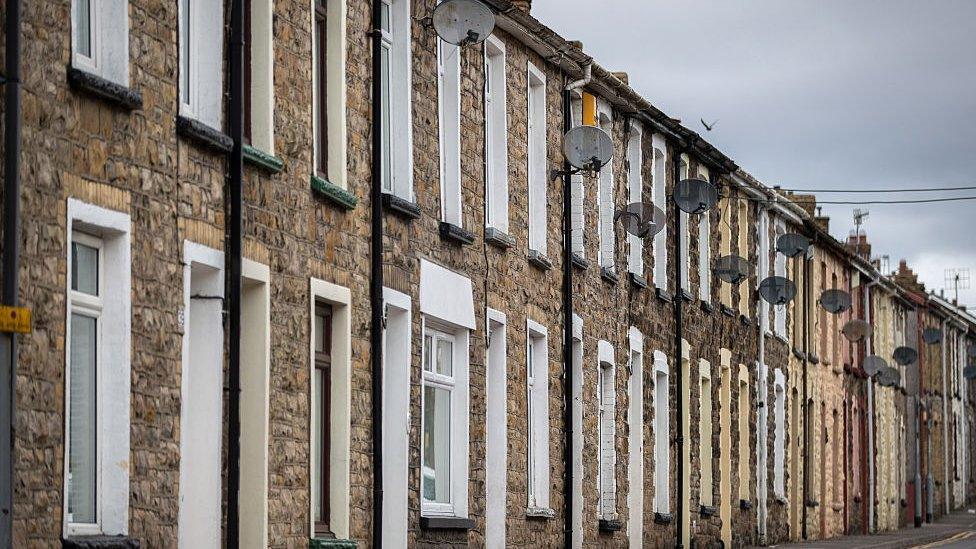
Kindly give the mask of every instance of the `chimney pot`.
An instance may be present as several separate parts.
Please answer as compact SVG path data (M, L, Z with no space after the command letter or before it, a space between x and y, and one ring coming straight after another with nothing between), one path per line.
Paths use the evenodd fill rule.
M576 40L571 40L573 41L568 41L569 44L579 50L582 51L584 46L582 41Z
M613 72L613 75L619 80L625 84L629 85L629 76L627 72L621 72L623 71L619 72Z
M532 0L512 0L512 5L526 13L531 13Z

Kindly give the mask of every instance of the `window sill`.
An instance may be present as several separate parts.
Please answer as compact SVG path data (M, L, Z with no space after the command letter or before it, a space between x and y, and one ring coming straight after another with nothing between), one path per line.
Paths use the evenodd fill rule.
M736 312L731 308L725 305L721 305L721 310L722 314L731 318L735 318L736 316Z
M265 152L250 145L243 145L243 146L243 157L245 162L262 170L272 174L276 174L282 171L285 163L279 158L269 153Z
M590 266L589 261L584 258L573 252L571 256L571 263L576 269L585 271Z
M740 315L740 321L743 325L748 326L752 326L753 324L750 318L744 315Z
M606 267L601 267L601 278L605 281L612 284L616 284L619 282L619 278L617 274L611 269Z
M356 542L349 540L342 540L331 538L313 538L309 540L308 549L355 549L357 546Z
M221 132L199 121L182 116L177 116L176 123L177 134L208 148L221 153L228 153L232 150L233 144L232 138Z
M806 506L810 508L815 508L819 506L819 502L815 500L807 500L806 502Z
M806 356L803 352L794 347L792 351L794 356L798 359L804 361L805 361L807 357Z
M683 289L678 292L677 297L682 300L686 302L690 302L694 299L693 298L690 293L686 290Z
M815 353L811 353L808 355L808 359L810 363L815 364L815 365L820 363L820 361L818 357Z
M112 536L99 535L95 536L76 536L64 538L62 542L63 549L140 549L140 543L138 539L122 536Z
M469 518L449 517L421 517L420 522L421 528L427 530L468 530L473 529L475 525L475 521Z
M717 515L717 507L709 505L700 505L699 511L700 517L711 517Z
M552 508L538 507L526 507L525 514L526 518L532 520L549 520L555 518L555 512Z
M658 299L664 302L668 303L672 303L673 299L671 295L665 290L661 288L656 288L655 292Z
M788 500L782 495L776 495L774 498L775 503L782 506L787 504Z
M132 110L141 109L143 105L143 100L140 92L80 69L69 66L67 70L67 78L69 85L73 88L126 110Z
M774 337L781 342L785 344L789 343L786 337L780 334L776 334Z
M740 499L739 502L739 506L741 510L748 510L752 509L753 506L751 501L750 500Z
M439 233L442 239L447 240L462 245L469 245L473 243L475 239L474 234L465 230L461 227L451 223L442 221L439 225Z
M545 255L538 251L530 249L528 252L528 262L539 269L546 271L552 269L552 263Z
M618 519L599 519L599 531L602 533L611 533L619 531L623 528L622 522Z
M653 518L655 524L666 525L670 524L673 520L673 515L669 513L663 513L655 512L654 515L654 520Z
M646 279L642 276L636 273L630 272L629 275L629 279L632 285L640 289L648 289L648 283Z
M419 205L408 200L392 194L383 193L383 205L384 209L392 213L405 220L410 220L419 219L421 215L421 211Z
M701 309L707 314L711 315L714 311L714 306L710 303L706 301L701 301L700 304Z
M486 227L484 236L485 242L489 244L504 250L508 250L515 245L515 238L506 233L493 227Z
M310 185L313 192L346 210L352 210L358 205L358 199L351 193L313 174L310 178Z

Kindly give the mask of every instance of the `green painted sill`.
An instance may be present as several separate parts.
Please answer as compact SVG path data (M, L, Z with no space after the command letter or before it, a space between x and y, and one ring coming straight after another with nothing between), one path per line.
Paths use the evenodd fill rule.
M357 206L358 200L353 194L344 189L317 176L313 175L310 178L311 189L318 194L347 210L352 210Z
M243 145L243 157L246 162L273 174L279 173L283 169L284 165L283 161L279 158L271 154L267 153L249 145Z
M309 549L356 549L357 545L356 542L348 540L343 540L324 538L311 538L309 541Z

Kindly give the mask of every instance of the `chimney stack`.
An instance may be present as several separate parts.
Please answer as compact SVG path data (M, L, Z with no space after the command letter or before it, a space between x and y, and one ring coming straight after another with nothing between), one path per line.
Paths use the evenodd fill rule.
M612 73L614 77L615 77L622 82L627 85L629 85L629 76L627 72L623 72L621 71L619 72L614 72Z
M527 13L531 13L532 0L512 0L512 5L517 8Z

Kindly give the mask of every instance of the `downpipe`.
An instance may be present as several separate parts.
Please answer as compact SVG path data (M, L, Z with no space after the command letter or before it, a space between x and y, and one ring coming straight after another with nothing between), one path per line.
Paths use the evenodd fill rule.
M688 502L684 501L684 488L683 484L684 470L684 446L683 417L686 412L683 405L683 340L683 324L682 311L683 301L681 279L682 275L681 244L682 229L681 214L677 205L677 186L680 176L680 163L681 151L675 151L673 161L673 171L675 182L672 192L672 202L674 207L675 249L674 259L675 265L675 284L674 307L675 329L675 362L677 372L676 387L676 417L678 425L678 433L675 438L677 467L676 468L677 481L675 485L677 489L676 506L676 549L683 549L683 511Z
M563 329L564 340L563 351L564 373L564 420L565 430L564 465L566 473L564 484L564 548L569 549L573 548L573 532L574 498L573 489L575 482L574 458L573 391L574 384L573 359L573 318L572 269L572 179L569 162L564 160L562 221L563 227ZM563 118L564 132L568 132L572 127L571 89L568 85L563 94ZM590 67L588 66L586 79L572 83L581 86L588 82Z
M949 413L948 404L949 396L947 390L947 350L946 340L948 333L949 323L948 319L944 319L942 325L943 335L943 339L941 359L942 381L942 393L943 415L942 419L943 431L943 449L948 454L948 443L949 439L948 424ZM950 486L949 477L949 460L947 454L943 460L944 470L943 484L944 504L945 505L943 513L946 515L950 513L950 497L949 490Z
M809 468L810 431L808 401L808 367L810 348L810 310L811 278L811 258L804 256L804 326L803 341L804 355L802 375L802 421L803 427L802 444L803 448L802 455L803 471L802 475L801 530L801 536L803 540L808 539L807 523L808 519L809 483L810 483Z
M760 298L758 309L759 323L758 337L757 386L757 442L756 447L757 469L756 480L758 545L766 545L767 525L767 508L766 477L768 473L766 466L767 456L767 449L768 409L766 405L768 398L767 372L765 360L765 335L768 328L768 322L767 309Z
M868 506L868 534L874 533L875 529L874 523L875 501L875 459L876 455L875 448L874 425L875 418L874 409L874 379L870 375L867 380L868 418L868 492L865 496ZM865 321L870 325L872 306L870 296L870 288L878 283L876 279L865 284L864 297ZM865 341L865 356L870 356L873 352L873 335L869 335Z

